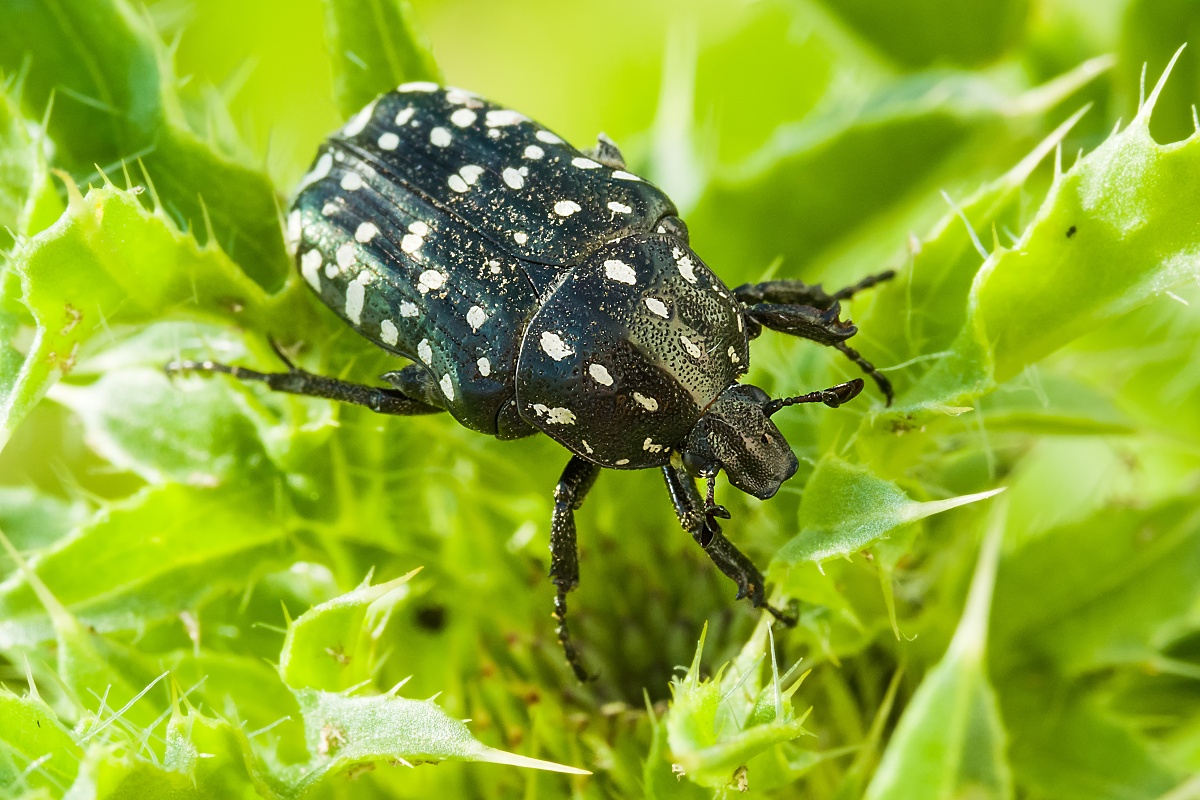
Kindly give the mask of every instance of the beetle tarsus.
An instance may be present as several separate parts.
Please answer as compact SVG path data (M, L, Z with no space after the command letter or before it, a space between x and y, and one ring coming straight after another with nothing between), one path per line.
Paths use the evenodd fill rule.
M566 466L554 491L555 504L552 518L550 539L551 559L550 576L556 587L555 608L554 615L557 621L556 634L568 664L581 683L594 679L584 667L581 656L570 636L566 621L567 608L566 595L579 584L579 569L576 530L573 512L579 508L599 474L600 466L574 455Z

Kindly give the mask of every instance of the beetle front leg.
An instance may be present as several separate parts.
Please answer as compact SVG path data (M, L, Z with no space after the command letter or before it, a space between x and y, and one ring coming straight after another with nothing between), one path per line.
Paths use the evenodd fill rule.
M794 304L811 306L824 310L843 300L849 299L855 294L887 281L895 277L895 270L887 270L878 274L868 276L855 284L832 293L825 292L820 284L810 285L795 279L770 281L754 284L743 284L733 290L735 297L745 305L761 303Z
M579 584L579 571L576 529L573 512L578 509L598 476L601 469L598 465L574 455L565 468L554 491L555 504L552 519L550 540L551 560L550 576L556 587L555 608L554 615L557 621L557 636L567 661L579 681L586 682L593 678L584 667L579 653L571 639L566 622L567 607L566 596Z
M782 623L790 627L796 623L796 615L773 607L765 601L765 581L759 569L723 535L716 517L729 518L723 507L704 503L691 476L679 468L669 464L662 467L669 495L681 525L703 549L720 571L736 583L738 587L737 599L748 597L754 607L766 610Z
M871 377L885 396L887 405L891 406L894 396L894 391L890 381L859 353L844 342L858 332L852 323L840 320L840 306L836 303L825 309L807 305L762 302L745 308L744 312L752 328L757 325L833 347L845 355Z

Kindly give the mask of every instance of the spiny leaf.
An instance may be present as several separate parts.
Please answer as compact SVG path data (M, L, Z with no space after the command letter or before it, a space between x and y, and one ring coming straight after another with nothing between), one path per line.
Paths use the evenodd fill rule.
M204 490L171 484L147 490L98 514L96 518L40 554L30 568L68 610L97 631L136 630L148 621L175 615L226 589L245 585L247 568L263 572L270 564L285 563L289 552L284 527L275 517L275 496L269 485L253 484ZM16 574L0 585L0 646L28 645L54 638L54 629L44 611L35 586L27 575ZM78 565L89 565L81 575Z
M142 161L161 198L178 222L192 230L205 231L210 219L215 240L261 285L276 290L287 273L288 263L280 228L277 197L266 176L214 151L188 129L182 117L167 57L144 16L123 0L56 0L44 3L18 3L9 7L0 34L0 65L14 74L29 60L22 101L36 118L55 99L48 131L57 148L58 162L84 183L98 182L97 166L113 175Z
M1200 133L1173 145L1160 145L1151 138L1148 127L1151 113L1168 75L1168 69L1129 127L1116 133L1057 178L1036 217L1012 248L999 248L989 256L975 277L968 304L968 319L951 350L910 392L901 396L893 415L935 407L963 406L1075 338L1131 310L1184 281L1200 277L1200 244L1193 224L1200 202Z
M407 581L416 574L415 570L399 578L373 586L365 583L352 592L311 608L289 625L280 660L280 674L288 685L298 688L308 688L336 691L348 689L370 679L374 674L377 645L393 609L408 593Z
M291 299L287 313L271 317L272 302L259 286L244 275L214 244L200 248L192 237L178 232L162 213L144 210L134 195L111 186L92 190L83 198L72 187L69 208L57 223L19 248L12 267L22 280L24 302L37 325L37 333L12 388L0 402L1 443L52 383L72 370L89 340L123 324L142 324L167 317L230 321L262 330L269 327L284 336L303 329L307 304L287 292L280 297Z
M857 553L902 526L948 510L994 496L1000 489L936 501L922 502L913 501L893 483L878 478L864 468L854 466L830 454L821 460L807 483L799 514L801 532L779 550L772 565L782 568L808 561L819 562L829 558Z

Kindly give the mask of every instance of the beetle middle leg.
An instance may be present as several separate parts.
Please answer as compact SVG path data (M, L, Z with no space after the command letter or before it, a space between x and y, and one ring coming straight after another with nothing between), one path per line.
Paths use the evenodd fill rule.
M229 375L240 380L265 383L271 390L292 394L323 398L365 407L377 413L403 416L441 413L444 409L397 390L358 384L318 375L296 368L276 349L280 357L289 368L286 372L265 373L238 366L206 361L181 360L169 363L164 368L168 375L191 372Z
M591 679L583 664L579 653L570 637L566 622L567 607L566 596L579 584L579 568L574 511L578 509L600 473L601 467L574 455L566 466L554 491L555 504L552 518L550 542L551 556L550 576L556 587L555 608L554 615L557 621L557 636L566 658L578 680L585 682Z
M716 517L729 518L723 507L705 503L698 491L692 477L679 468L667 463L662 469L669 493L681 526L693 536L720 571L735 582L738 587L737 599L748 597L755 608L765 609L782 623L790 627L796 623L796 615L773 607L765 601L765 581L759 569L725 537L716 521Z

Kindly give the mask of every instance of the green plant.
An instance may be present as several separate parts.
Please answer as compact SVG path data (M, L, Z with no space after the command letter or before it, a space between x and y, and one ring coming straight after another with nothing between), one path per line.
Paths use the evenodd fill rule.
M1125 0L902 0L883 9L855 0L713 4L474 4L461 0L304 1L0 1L0 218L6 251L0 293L0 795L16 797L710 797L737 793L780 798L1181 798L1197 796L1200 767L1200 320L1200 143L1193 50L1176 51L1200 20L1191 4ZM550 490L566 456L546 438L499 443L437 418L390 419L220 380L166 379L160 366L181 354L271 368L270 336L288 345L307 369L369 381L397 365L338 322L306 289L284 252L280 210L323 134L376 93L404 80L445 77L543 119L581 144L603 129L684 207L697 250L731 285L778 274L837 284L892 266L900 277L847 308L862 332L854 341L898 386L897 403L793 410L776 415L803 465L779 496L763 504L722 487L730 536L766 566L777 596L800 599L800 625L784 631L751 614L676 525L655 474L606 474L580 512L583 583L571 607L599 681L578 686L556 650L546 574ZM767 333L757 344L751 380L776 394L832 384L854 369L818 348Z

